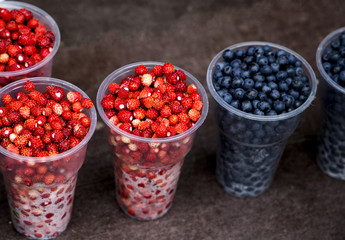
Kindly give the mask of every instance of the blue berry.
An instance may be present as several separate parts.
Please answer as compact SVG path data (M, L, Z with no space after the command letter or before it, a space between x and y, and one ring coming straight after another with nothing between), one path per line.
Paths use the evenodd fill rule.
M254 58L253 56L246 56L243 60L243 62L249 64L249 63L253 62Z
M232 71L232 67L230 65L226 65L228 66L225 66L223 70L223 74L226 76L230 76L230 75Z
M222 56L226 61L230 62L234 57L234 53L232 52L233 51L228 49L224 51L222 55Z
M233 100L230 104L231 106L237 109L239 109L240 105L240 104L239 100Z
M274 91L273 89L269 96L274 100L281 98L280 97L280 92L278 90L274 89Z
M256 109L257 109L257 106L260 101L258 100L253 100L252 103L253 108Z
M222 87L229 88L231 85L231 78L228 76L227 76L223 78L221 84Z
M286 81L280 81L278 85L280 90L282 91L286 91L285 92L289 90L289 86Z
M260 56L264 54L264 51L262 47L258 46L257 46L255 50L255 54L256 56Z
M286 55L286 51L284 50L278 50L277 53L277 57L278 57Z
M253 108L252 103L248 100L246 100L242 102L241 107L242 111L247 112L251 112Z
M269 86L265 85L262 87L262 92L266 94L269 94L271 91L272 90Z
M345 83L345 69L343 72L342 70L339 74L339 80L344 83Z
M280 81L285 80L286 79L288 75L286 71L279 71L276 75L277 80Z
M234 88L238 88L242 87L244 83L243 79L239 77L235 77L232 82L232 87Z
M272 50L270 46L268 45L264 45L263 48L264 53L266 53L266 54Z
M232 99L232 95L229 93L225 93L225 95L223 97L224 101L228 103L229 105L231 103Z
M235 59L230 62L232 63L230 63L233 68L237 67L241 67L241 63L242 63L240 59Z
M236 88L238 89L235 89L233 97L236 99L237 99L241 100L245 95L245 91L241 88Z
M331 41L330 46L334 49L338 49L340 47L341 43L339 39L337 39L339 38L335 39Z
M246 70L241 72L241 77L244 78L249 78L251 76L250 71Z
M285 109L285 105L283 101L277 100L273 102L273 109L278 113L282 113Z
M218 92L221 88L220 84L216 83L213 84L216 91Z
M272 73L272 69L269 65L265 65L263 66L262 66L260 71L263 75L267 76L271 74Z
M236 57L241 58L244 56L245 52L243 49L237 49L235 52Z
M267 85L273 90L276 89L278 89L278 84L277 83L273 81L269 81Z
M289 95L290 95L296 99L300 98L299 97L299 92L293 89L290 89L289 91Z
M264 112L258 109L255 109L253 113L256 115L260 115L263 116L266 114Z
M291 53L288 57L289 63L293 65L295 64L297 60L295 56L292 54Z
M253 74L257 73L259 70L259 65L256 63L252 63L249 67L249 71Z
M266 76L266 80L269 82L273 82L276 81L276 76L274 75L268 75L270 76Z
M267 65L268 64L268 60L267 57L261 56L257 59L257 63L261 66Z
M269 102L265 101L260 101L257 106L258 109L263 112L267 112L271 110L271 106L270 106Z
M243 88L246 90L252 89L254 86L254 81L252 79L248 78L244 80Z
M302 63L300 60L297 60L295 64L296 67L302 67L303 64Z
M247 91L246 96L246 98L250 100L254 100L258 95L258 91L255 89L249 89L251 90Z
M253 77L254 81L256 81L263 82L265 79L265 77L259 73L255 74Z
M322 65L324 69L327 73L330 72L330 71L332 67L331 63L327 62L324 62Z
M249 56L253 56L255 53L255 47L253 46L249 46L246 51L246 55Z
M219 78L223 77L223 75L221 71L219 70L218 70L214 72L213 77L214 80L218 80Z
M280 67L279 63L275 62L274 62L272 63L271 64L272 72L275 73L277 73L279 71Z
M295 69L295 73L297 76L301 76L304 72L303 68L301 67L296 67Z
M242 72L242 69L239 67L233 67L232 72L231 73L233 77L240 77Z
M220 71L224 69L224 67L229 65L230 64L226 61L221 61L217 63L215 67L217 72L218 69L219 71L220 69Z
M289 108L293 106L295 102L295 99L290 95L285 95L282 99L286 107Z
M268 99L266 94L263 92L259 92L258 95L259 100L263 101Z
M289 63L289 61L287 57L285 56L287 55L282 55L278 57L278 63L283 66L290 64Z

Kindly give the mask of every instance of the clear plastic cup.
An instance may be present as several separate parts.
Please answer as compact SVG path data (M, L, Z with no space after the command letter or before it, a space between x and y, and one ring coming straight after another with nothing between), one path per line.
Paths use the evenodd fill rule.
M280 159L285 147L287 138L293 133L298 124L302 112L310 105L314 98L316 93L316 80L315 75L310 65L299 55L293 51L285 47L275 44L267 42L244 42L227 47L218 53L213 59L209 65L207 72L207 84L210 92L216 102L215 107L215 113L219 130L219 142L217 151L216 174L217 179L226 192L237 197L254 197L259 195L268 189L272 182ZM268 44L273 49L281 49L290 54L294 54L298 60L302 61L305 74L309 77L310 85L312 89L308 99L298 108L290 112L273 116L260 116L244 112L233 107L222 99L218 94L213 86L212 79L216 64L222 59L222 52L227 49L235 50L240 49L246 49L250 46L263 46Z
M25 78L32 77L44 77L42 76L50 77L52 73L53 59L59 48L60 44L60 32L58 26L52 17L47 13L41 9L33 5L27 3L14 1L0 1L0 8L5 8L9 10L16 9L21 10L19 9L25 8L31 11L34 17L38 19L43 25L45 25L47 30L50 30L54 33L55 37L54 45L52 50L48 56L38 63L25 69L20 70L16 71L12 71L0 72L0 88L14 81Z
M319 133L318 142L317 162L321 170L328 175L338 179L345 180L345 103L345 89L332 80L330 76L327 74L322 65L322 56L324 52L329 46L331 41L339 37L340 34L345 33L345 26L332 32L324 38L318 47L316 54L316 61L320 76L322 87L321 95L322 103L322 112L321 125Z
M84 162L87 144L94 132L97 120L97 116L95 107L83 111L89 118L91 122L89 131L84 139L75 147L63 153L47 157L27 157L10 152L0 146L0 166L6 187L13 225L18 232L29 238L47 239L56 237L65 230L70 220L72 211L74 191L76 184L78 171ZM35 85L36 90L44 92L47 85L59 86L66 91L78 91L86 98L88 97L81 89L67 82L58 79L46 77L35 77L16 81L0 89L0 98L6 93L14 97L17 92L24 91L23 85L27 80L31 80Z
M203 105L201 116L194 126L185 132L171 137L156 139L140 137L127 133L111 123L105 114L102 106L101 101L105 95L109 93L108 87L112 82L120 83L122 79L134 74L134 70L136 66L143 64L151 71L156 64L164 65L159 62L139 62L127 65L118 69L110 74L103 82L99 88L97 96L97 106L100 116L107 126L108 141L114 153L114 165L116 192L117 202L126 214L137 219L144 220L152 220L161 217L167 213L171 206L176 189L182 165L185 157L191 148L196 131L201 126L205 119L208 111L208 101L206 93L203 87L196 78L189 73L182 69L185 73L187 77L186 84L194 84L197 86Z

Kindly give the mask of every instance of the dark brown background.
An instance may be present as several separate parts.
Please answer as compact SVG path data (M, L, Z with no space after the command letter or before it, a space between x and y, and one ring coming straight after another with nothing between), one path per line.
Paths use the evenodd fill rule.
M215 176L216 124L213 116L214 104L210 97L210 110L207 120L198 132L191 152L187 155L172 208L167 215L157 221L143 222L131 219L122 212L115 201L111 152L105 142L103 125L100 119L98 128L89 144L86 161L80 171L76 192L72 219L67 229L58 239L226 239L282 239L286 240L305 239L345 239L345 182L333 179L322 173L315 163L316 139L318 130L320 106L318 95L316 100L303 115L298 128L289 140L272 185L263 195L250 199L239 199L226 194L216 182ZM343 1L316 0L312 1L293 0L272 1L219 1L213 0L139 1L89 0L85 1L69 0L30 0L29 2L43 9L53 17L60 27L62 42L54 61L53 77L66 80L80 87L95 101L97 89L105 77L116 69L129 63L147 60L168 61L188 71L198 78L206 88L206 70L211 59L222 49L238 42L260 40L280 44L299 52L315 69L315 53L320 40L330 32L345 25L345 5ZM23 239L12 227L4 187L0 180L0 239Z

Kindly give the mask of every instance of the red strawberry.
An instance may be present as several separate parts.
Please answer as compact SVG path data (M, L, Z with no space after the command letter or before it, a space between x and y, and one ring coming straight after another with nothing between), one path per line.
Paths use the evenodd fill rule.
M134 71L135 75L141 75L147 73L148 73L148 69L143 65L138 65L135 69Z
M167 135L167 127L164 125L159 125L155 132L156 135L160 138L166 137Z
M141 120L142 119L146 116L146 113L144 109L140 108L136 109L133 113L134 118Z
M193 101L191 97L184 97L181 101L182 106L187 109L191 108L193 104Z
M177 115L173 114L174 115L170 115L169 118L169 124L172 125L176 125L178 123L179 119Z
M167 117L171 116L171 110L169 106L168 105L164 105L160 111L160 116L164 118L169 118Z
M148 87L152 84L153 80L152 75L148 74L143 74L141 78L141 84L144 86Z
M163 66L163 70L162 70L164 75L167 75L174 72L174 66L170 63L165 63Z
M199 100L197 100L193 102L192 108L197 110L200 111L201 111L201 110L203 106L203 102Z
M126 123L130 123L133 119L133 114L129 111L125 110L121 110L121 112L120 110L117 116L119 118L120 122Z
M187 86L186 82L182 81L180 81L176 83L175 86L175 91L177 92L181 92L183 93L187 91Z
M159 77L162 76L163 72L163 66L161 65L155 65L153 69L154 74Z
M166 80L167 78L167 82L173 85L174 85L179 82L179 76L176 72L172 72L174 73L168 74Z
M187 93L191 94L197 91L197 87L193 84L190 84L187 88Z
M179 122L180 123L185 123L187 124L190 120L189 116L187 116L189 115L183 112L182 112L178 114Z
M128 99L127 104L127 109L131 111L137 109L139 106L140 108L140 101L137 99Z
M191 120L195 122L198 120L199 120L200 116L200 112L198 110L194 109L190 109L188 113L188 115L190 119Z
M7 48L7 53L11 56L13 57L19 53L23 52L22 51L22 47L21 47L18 45L9 45Z
M188 130L188 128L187 124L182 122L183 123L178 123L175 127L175 129L176 133L180 134Z
M91 99L87 98L83 98L81 101L81 106L84 108L89 109L93 107L93 101L92 103Z
M2 98L2 100L5 104L9 104L12 100L12 97L8 94L4 94Z
M130 133L132 130L132 125L129 123L123 123L118 127L122 130Z
M71 91L67 93L67 99L70 103L74 103L80 101L81 101L82 97L82 96L79 92L73 91Z
M56 86L50 86L46 88L47 91L50 95L53 100L57 102L61 101L61 99L63 99L65 95L64 89L60 87Z
M78 138L81 139L83 139L87 134L87 129L83 126L80 124L76 125L73 129L73 135Z
M182 112L183 108L183 106L179 103L181 102L175 101L174 101L170 103L170 106L172 114L177 114L181 112Z
M146 113L146 117L152 120L154 120L158 117L159 113L158 111L152 108L151 108L147 110Z
M44 182L46 185L50 185L54 183L55 179L55 175L51 173L47 173L44 177Z
M42 145L43 147L43 143L41 139L36 137L31 137L28 142L28 146L33 149L37 149L41 147Z
M127 99L129 95L129 91L130 92L128 87L126 86L122 87L121 86L118 92L118 97L122 99Z
M28 82L27 80L24 86L25 89L29 92L31 92L35 90L35 87L32 81L28 80Z
M186 76L184 72L181 70L176 70L176 74L179 76L179 80L184 81L186 80Z
M101 103L102 107L106 110L112 109L114 106L114 99L110 97L106 97L102 99Z
M109 92L112 94L116 94L120 87L117 83L111 83L108 88L109 88Z

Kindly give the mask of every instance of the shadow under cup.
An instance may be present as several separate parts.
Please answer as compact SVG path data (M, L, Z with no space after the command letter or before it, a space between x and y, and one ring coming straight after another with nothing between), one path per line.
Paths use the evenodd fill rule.
M209 65L207 73L207 82L209 90L216 103L215 108L215 113L219 130L219 140L217 152L216 175L218 181L226 192L237 197L254 197L259 195L268 189L272 182L278 165L286 144L287 139L294 131L298 124L301 114L310 104L314 98L316 93L316 80L314 72L308 63L299 55L291 50L276 44L265 42L246 42L231 46L221 51L215 56ZM223 51L227 49L235 50L240 49L245 49L250 46L263 46L268 45L273 49L281 49L296 56L296 58L302 62L304 71L308 78L312 90L307 100L298 108L288 113L272 116L260 116L244 112L231 106L220 97L213 86L213 75L217 62L221 61Z
M97 116L95 107L83 111L89 118L91 123L88 134L85 137L77 146L63 153L47 157L27 157L10 152L0 146L0 167L4 178L13 225L18 232L29 238L38 238L47 239L56 237L65 230L71 218L74 193L78 172L84 161L88 142L91 138L94 132L97 120ZM64 89L66 93L73 90L81 93L84 98L89 98L81 89L67 82L58 79L45 77L38 77L19 80L6 86L0 90L0 99L6 93L10 94L13 98L19 92L25 92L24 85L27 80L31 80L35 85L35 89L43 93L47 86L51 85L60 87Z
M167 213L171 206L177 186L182 165L185 157L190 150L192 146L196 131L202 124L206 117L208 110L208 102L206 93L203 87L196 78L189 73L183 70L187 77L186 82L188 85L193 83L197 86L203 105L201 116L194 126L185 132L171 137L155 139L140 137L127 133L111 123L105 114L102 106L101 101L105 95L109 93L108 87L112 82L120 83L122 79L134 74L134 70L137 65L144 64L150 71L156 65L163 65L163 63L157 62L139 62L124 66L110 74L103 82L98 91L97 98L97 106L99 114L107 126L107 131L108 141L114 153L114 167L117 202L125 213L130 216L140 220L152 220L161 217Z
M52 17L47 13L41 9L33 5L26 3L14 1L2 1L0 4L0 8L4 8L10 10L15 9L19 10L24 8L32 12L34 18L38 19L46 28L47 30L51 30L55 36L54 44L53 48L47 57L46 57L40 62L22 70L5 72L0 72L0 88L14 81L30 77L44 77L42 76L50 77L52 73L53 59L59 48L60 44L60 32L58 26Z

